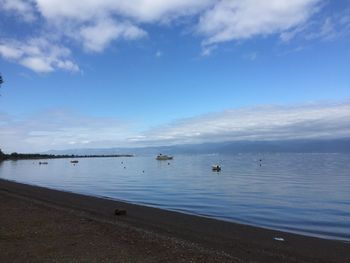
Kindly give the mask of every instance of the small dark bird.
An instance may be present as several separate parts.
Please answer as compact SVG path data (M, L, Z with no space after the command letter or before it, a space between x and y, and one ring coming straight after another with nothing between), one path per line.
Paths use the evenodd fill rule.
M114 215L117 216L127 215L127 211L126 210L116 209L115 208Z

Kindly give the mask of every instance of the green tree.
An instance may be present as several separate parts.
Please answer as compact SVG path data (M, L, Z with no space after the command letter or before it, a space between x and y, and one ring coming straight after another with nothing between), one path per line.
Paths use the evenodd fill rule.
M1 149L0 150L0 161L5 159L6 155L3 153Z

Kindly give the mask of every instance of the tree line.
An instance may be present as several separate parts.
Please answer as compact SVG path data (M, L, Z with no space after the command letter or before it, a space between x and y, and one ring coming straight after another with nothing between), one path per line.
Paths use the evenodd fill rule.
M135 155L127 154L122 154L102 155L63 155L43 154L34 154L20 153L14 152L10 154L6 154L1 151L1 148L0 151L0 161L9 160L15 160L36 159L48 159L69 158L93 158L114 157L132 157Z

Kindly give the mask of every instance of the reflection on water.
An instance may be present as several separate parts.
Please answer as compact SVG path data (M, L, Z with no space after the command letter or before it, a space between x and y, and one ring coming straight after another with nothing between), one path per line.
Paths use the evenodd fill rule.
M60 159L48 160L48 165L39 165L38 161L28 160L0 162L0 178L69 191L97 196L103 196L120 200L221 219L229 221L239 222L310 235L347 240L350 240L350 154L238 154L236 155L216 155L176 156L172 161L156 161L154 156L127 158L95 158L79 159L79 163L75 165L71 164L69 159ZM210 165L219 163L222 168L221 172L213 172Z

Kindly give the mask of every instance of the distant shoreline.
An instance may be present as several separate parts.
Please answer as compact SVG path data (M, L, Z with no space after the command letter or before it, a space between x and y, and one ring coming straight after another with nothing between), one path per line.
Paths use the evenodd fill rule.
M91 216L97 220L112 222L116 220L128 226L163 235L199 245L204 248L222 251L242 260L258 262L319 262L323 261L332 262L350 262L350 243L332 240L321 239L245 225L190 215L113 200L54 190L0 179L0 192L15 195L30 200L38 201L53 207L57 207L74 211ZM127 215L116 218L114 214L115 209L123 209L127 210ZM283 241L279 241L274 238L283 238Z
M75 158L100 158L117 157L115 158L124 157L134 157L134 155L128 154L120 154L100 155L63 155L43 154L25 154L14 153L10 154L5 154L1 156L0 161L11 160L22 160L51 159Z

